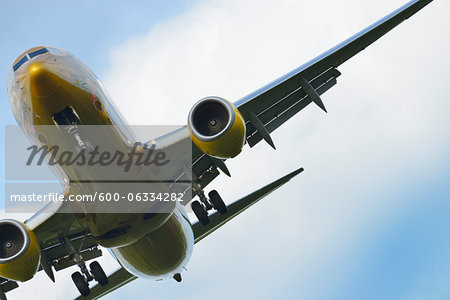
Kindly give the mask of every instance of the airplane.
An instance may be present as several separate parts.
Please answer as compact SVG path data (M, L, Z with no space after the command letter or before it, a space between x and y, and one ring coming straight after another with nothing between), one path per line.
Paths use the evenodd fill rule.
M80 270L72 274L72 279L81 296L76 299L97 299L138 278L182 280L181 274L188 263L195 245L251 206L301 173L304 168L299 168L227 206L217 191L213 190L206 195L204 188L220 174L231 175L225 163L241 153L246 143L250 148L263 141L276 150L271 133L311 103L327 112L321 95L337 84L337 79L341 74L336 68L429 4L433 0L412 0L390 14L310 61L237 101L231 102L220 97L205 97L194 104L188 115L187 124L145 143L136 142L132 132L112 103L104 87L89 68L68 52L53 47L39 46L25 51L13 63L8 84L8 93L12 111L21 129L32 142L40 146L60 145L81 157L95 152L97 142L111 150L138 156L143 153L169 153L174 164L160 171L147 165L133 164L129 173L123 172L123 165L114 166L114 171L121 172L127 182L151 181L163 191L170 190L176 186L187 199L172 202L155 211L148 211L149 202L132 212L112 213L97 209L109 209L99 203L67 203L68 198L101 189L106 190L119 186L118 182L105 180L112 173L84 168L78 164L62 164L62 155L49 151L49 161L53 158L61 163L53 166L63 185L64 201L50 203L24 222L11 219L0 220L0 299L6 299L6 293L18 287L18 282L30 281L37 272L44 271L54 283L54 272L77 265ZM107 276L98 262L92 261L88 267L86 263L102 255L100 247L108 248L122 267ZM185 211L189 204L199 222L191 223ZM153 180L159 176L169 180ZM94 287L89 286L92 281L98 282ZM100 128L95 134L92 126Z

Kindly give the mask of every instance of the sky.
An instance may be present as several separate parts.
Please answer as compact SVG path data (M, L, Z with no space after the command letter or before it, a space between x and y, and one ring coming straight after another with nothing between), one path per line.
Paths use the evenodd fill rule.
M139 279L109 295L104 299L174 299L275 299L450 299L450 117L450 103L447 96L450 43L447 31L450 27L449 1L437 0L339 68L341 75L336 86L322 96L329 112L325 114L316 107L308 107L272 134L277 151L262 142L250 150L247 146L241 155L226 163L233 177L221 177L207 188L217 189L228 204L301 166L306 171L197 245L180 285L174 281L155 282ZM9 108L6 89L8 72L14 59L23 51L36 45L55 46L71 52L92 69L104 83L116 105L130 124L185 124L189 109L199 99L209 95L217 95L235 101L302 64L404 4L405 0L360 1L356 0L331 1L256 0L103 1L77 1L3 2L0 14L2 44L0 62L0 125L16 124ZM42 273L7 295L11 300L32 296L36 299L71 299L78 294L69 277L74 269L56 273L56 285ZM108 272L118 267L117 263L107 254L99 260ZM0 166L4 170L4 133L1 129Z

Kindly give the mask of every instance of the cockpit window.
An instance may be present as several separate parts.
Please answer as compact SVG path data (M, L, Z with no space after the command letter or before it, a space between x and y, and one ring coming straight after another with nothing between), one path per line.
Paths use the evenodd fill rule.
M27 61L28 61L28 57L29 56L25 55L13 66L13 70L15 71L23 64Z
M36 56L47 52L49 51L45 48L40 48L42 49L39 49L28 54L29 58L31 59Z
M48 51L54 54L61 55L63 54L61 51L55 48L49 48L51 47L47 48Z
M48 52L47 48L43 48L39 49L24 55L13 67L14 72L18 69L19 69L21 65L22 65L30 59L31 59L41 54Z

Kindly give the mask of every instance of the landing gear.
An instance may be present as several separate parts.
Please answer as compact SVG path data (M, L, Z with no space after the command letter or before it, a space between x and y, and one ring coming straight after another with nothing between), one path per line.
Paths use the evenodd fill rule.
M108 278L100 265L97 261L95 261L90 264L90 266L91 272L94 278L99 284L100 286L104 286L108 284Z
M194 213L201 224L205 226L206 225L210 223L210 220L208 214L206 210L199 201L194 201L193 203L192 201L191 207Z
M222 215L226 213L227 211L227 207L219 194L216 190L212 190L208 195L211 203L214 208Z
M108 284L108 278L99 263L95 261L90 264L90 273L86 267L84 261L80 263L76 263L80 266L82 273L78 272L73 273L71 277L75 285L82 296L86 296L90 295L89 282L93 280L97 281L100 286L104 286Z
M85 297L89 295L90 295L90 290L89 285L85 278L80 272L76 272L71 275L73 281L81 295Z
M213 208L217 210L220 214L225 214L227 211L227 207L217 191L213 190L208 194L209 200L205 195L203 190L201 187L197 187L196 191L201 201L196 201L192 202L191 207L193 211L200 223L205 226L211 222L208 215L208 211L213 209Z
M76 112L72 106L68 106L52 116L52 120L58 129L63 132L69 134L73 136L76 142L75 148L78 153L84 150L88 150L86 151L91 152L95 149L90 142L81 138L79 132L79 125L82 124L79 116Z
M90 264L90 271L87 269L86 264L79 250L77 251L72 244L68 237L64 237L62 240L64 246L68 252L71 258L79 267L81 272L76 272L71 275L73 281L78 290L82 296L86 296L90 295L89 282L94 280L97 281L100 286L104 286L108 284L108 278L99 263L95 261Z

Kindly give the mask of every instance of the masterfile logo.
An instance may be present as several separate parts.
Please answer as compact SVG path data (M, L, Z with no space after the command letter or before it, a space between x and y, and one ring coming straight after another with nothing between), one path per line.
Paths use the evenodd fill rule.
M165 151L155 151L156 145L151 145L149 149L147 144L136 142L128 153L117 150L113 152L107 151L100 151L99 146L95 146L94 150L82 149L77 153L73 151L61 151L59 146L55 145L53 146L43 145L40 147L33 145L27 148L30 152L26 165L29 166L35 161L35 157L38 157L35 163L40 167L43 163L46 159L49 166L59 165L62 166L107 166L115 164L118 166L123 166L125 172L128 172L133 164L137 166L149 166L153 164L160 167L166 165L170 162L166 157Z
M175 126L131 126L125 131L115 126L77 126L76 130L63 130L55 126L36 126L27 129L28 139L19 126L6 126L6 178L5 187L6 211L32 213L48 205L58 205L58 212L133 213L171 213L176 202L189 202L192 198L192 141L188 138L178 142L176 147L151 139L173 131ZM150 137L142 142L137 142L132 132L143 132Z

